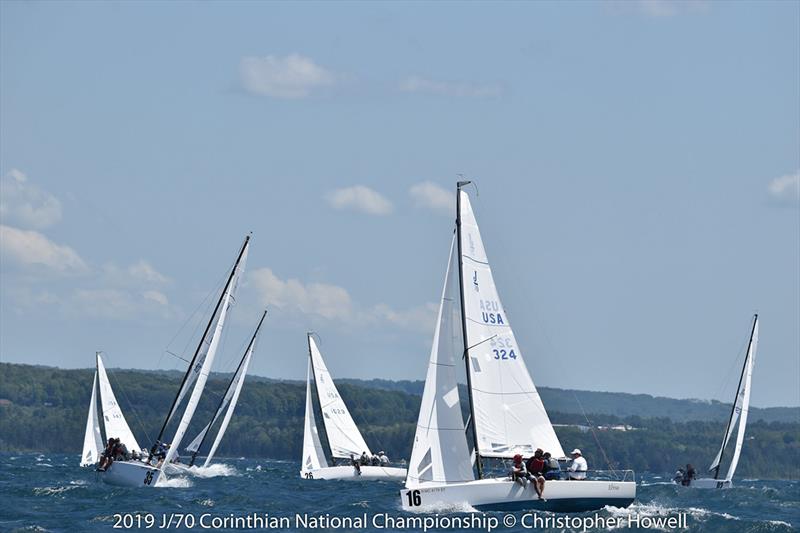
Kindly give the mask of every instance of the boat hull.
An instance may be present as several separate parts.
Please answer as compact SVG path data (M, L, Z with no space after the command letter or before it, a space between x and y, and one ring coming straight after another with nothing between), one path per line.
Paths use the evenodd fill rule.
M546 482L542 500L539 500L532 484L523 485L507 478L491 478L467 482L446 484L431 483L421 484L417 487L407 488L400 491L401 503L404 510L415 510L462 505L466 504L479 510L505 511L532 510L558 512L582 512L600 509L606 506L626 507L633 503L636 496L636 483L631 481L567 480L551 480Z
M354 466L334 466L311 470L304 470L300 472L300 476L305 479L342 480L364 481L373 480L390 480L401 481L405 480L407 473L406 469L394 467L368 466L362 466L360 475L357 474Z
M690 488L705 489L727 489L732 487L732 482L729 480L722 480L710 478L701 478L692 480L690 485L686 486Z
M154 467L138 461L118 461L113 463L105 472L99 472L102 481L110 485L128 487L151 487L156 486L163 473L160 469Z

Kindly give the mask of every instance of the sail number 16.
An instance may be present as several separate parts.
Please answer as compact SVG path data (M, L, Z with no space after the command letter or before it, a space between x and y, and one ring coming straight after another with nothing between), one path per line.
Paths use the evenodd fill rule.
M418 506L422 505L421 504L421 497L420 490L410 490L406 493L408 501L408 507Z

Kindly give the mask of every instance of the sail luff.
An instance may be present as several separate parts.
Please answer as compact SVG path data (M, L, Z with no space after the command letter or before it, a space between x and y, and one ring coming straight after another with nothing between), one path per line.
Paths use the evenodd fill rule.
M97 408L97 399L96 394L98 386L97 369L94 374L91 397L88 411L81 462L79 466L89 466L97 463L104 448L98 417Z
M237 373L236 383L235 383L232 395L227 403L227 410L221 424L210 450L206 458L203 466L207 467L214 456L219 445L225 433L235 409L242 389L250 362L256 346L258 334L267 312L265 310L249 344L246 354L240 363Z
M140 448L125 418L117 401L109 380L99 352L96 357L97 363L98 387L100 398L101 412L106 434L106 438L119 438L121 443L125 444L130 451L134 450L138 453Z
M737 409L742 388L742 384L745 378L750 354L757 325L757 314L754 318L753 327L748 345L747 353L745 359L737 386L736 393L727 425L725 431L722 443L714 460L708 470L714 472L714 478L718 480L719 472L724 452L732 435L732 430L736 423L740 415L741 409Z
M313 369L312 373L315 381L322 417L331 451L331 457L347 459L352 455L359 456L364 453L371 457L371 452L340 395L313 337L309 334L308 339Z
M747 357L744 383L742 388L737 396L738 410L740 411L736 441L733 456L725 479L729 481L733 478L738 463L744 439L748 415L751 387L751 380L758 339L758 316L754 317L754 325Z
M477 436L478 453L485 457L511 458L518 453L528 457L538 447L557 457L564 457L564 451L551 423L517 342L507 314L502 304L476 219L467 193L459 189L459 241L461 245L461 277L464 281L462 295L464 304L465 342L471 380L470 388L472 396L472 424Z
M323 450L319 436L314 413L312 392L311 388L312 376L312 362L309 356L307 375L306 404L305 411L302 468L307 471L327 467L328 463Z
M233 293L237 285L239 276L245 264L249 240L249 235L238 259L224 292L219 317L211 337L207 354L203 362L184 412L165 458L164 463L168 465L177 454L183 437L190 423L201 397L211 369L219 343L227 314L233 299Z
M428 482L441 483L469 481L475 480L461 409L461 404L458 389L457 369L464 351L457 274L458 267L456 239L455 233L451 242L448 262L430 355L428 367L406 481L406 488L412 488Z
M197 378L208 354L210 347L209 333L217 329L212 327L215 323L219 325L219 313L226 293L231 286L240 264L245 256L251 236L247 234L223 290L201 338L175 397L160 430L155 443L151 446L149 460L152 456L166 429L188 389Z

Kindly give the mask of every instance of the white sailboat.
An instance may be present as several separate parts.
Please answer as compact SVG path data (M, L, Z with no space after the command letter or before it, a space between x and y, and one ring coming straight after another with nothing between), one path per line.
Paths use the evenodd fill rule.
M507 477L493 478L484 476L482 460L486 458L511 458L518 453L528 458L537 447L550 452L553 457L564 458L564 453L527 368L495 286L490 266L468 195L461 188L470 182L458 182L456 230L451 246L449 259L405 488L400 495L403 508L409 510L427 507L447 507L467 504L475 508L497 510L532 509L554 511L587 511L609 505L621 507L630 505L635 498L636 488L631 471L623 472L620 480L551 480L546 482L543 499L539 500L531 484L523 486ZM458 365L465 364L474 450L470 450L461 411L457 377ZM477 471L477 479L473 470L473 458Z
M240 362L229 383L211 420L185 449L192 454L188 467L194 466L198 454L210 430L217 420L225 413L216 436L202 466L204 468L209 466L224 435L236 406L256 344L259 331L267 313L265 310L260 320Z
M309 359L307 378L306 407L302 463L300 474L304 479L401 480L406 476L406 469L387 466L361 466L357 470L352 464L352 458L359 459L364 452L371 458L372 454L351 416L334 383L313 337L310 333L308 337ZM321 442L314 412L312 386L312 377L316 386L317 396L330 449L330 464L327 458ZM336 465L338 459L344 464Z
M140 448L118 404L109 380L100 353L96 352L96 371L94 376L92 392L87 418L83 448L80 466L93 466L97 464L105 448L105 444L108 438L118 438L131 451L139 452ZM98 395L100 400L100 411L97 410L97 401ZM103 434L103 428L105 432L105 438Z
M245 265L250 239L248 234L243 244L198 346L183 378L181 385L155 442L150 449L148 456L142 461L116 461L102 473L103 481L112 485L125 486L157 486L161 480L166 479L162 466L170 464L175 459L182 439L193 416L202 394L215 357L229 308L234 300L234 294ZM168 424L176 413L183 399L191 388L191 393L165 458L158 466L152 466L151 461L160 443Z
M754 315L750 338L746 355L735 398L721 446L708 471L714 473L713 478L701 478L690 481L689 487L705 489L714 488L730 488L732 484L732 479L738 464L744 439L749 407L752 374L758 339L758 314ZM737 436L733 453L726 476L720 480L719 475L722 459L737 420L738 424Z

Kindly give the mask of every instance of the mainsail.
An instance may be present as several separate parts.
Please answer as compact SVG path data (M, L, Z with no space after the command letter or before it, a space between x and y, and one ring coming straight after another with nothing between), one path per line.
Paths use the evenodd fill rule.
M192 452L191 467L194 463L195 459L210 429L225 410L225 415L203 466L207 467L212 459L227 428L237 403L252 356L254 351L259 330L267 313L265 310L240 362L224 394L212 419L186 449Z
M320 441L314 413L311 383L312 381L312 363L310 358L308 364L304 434L302 466L304 470L314 470L328 466L326 458Z
M475 480L460 407L456 365L460 365L464 350L462 335L457 256L455 251L456 239L454 235L451 246L448 264L431 351L429 363L405 486L410 488L425 482L438 482L442 483Z
M100 425L98 419L96 394L97 388L98 374L96 370L94 375L91 398L88 413L85 432L83 448L80 466L88 466L96 464L99 460L101 452L104 448Z
M196 352L194 365L187 372L195 373L194 369L199 363L200 369L196 373L194 388L181 418L164 462L168 464L176 457L182 439L188 428L201 397L217 351L228 311L234 300L234 295L240 277L247 259L247 253L250 242L250 236L248 235L243 245L221 297L217 305L219 313L216 318L216 323L213 328L210 323ZM186 392L182 389L170 412L170 417L179 401L180 395ZM204 348L206 341L205 354L202 362L198 360L198 356ZM185 383L188 379L188 373L184 378ZM166 421L169 422L169 415Z
M333 458L350 458L351 455L358 456L365 452L368 456L372 455L338 391L323 360L320 351L310 333L308 339L309 351L322 415Z
M119 438L121 443L126 445L129 450L139 452L141 448L140 447L128 425L113 392L100 354L98 353L96 357L98 382L103 423L105 428L106 438Z
M715 471L715 478L718 478L719 469L725 449L732 434L732 430L738 419L737 437L732 458L725 479L731 480L737 467L744 438L749 407L752 373L758 340L758 315L755 314L748 348L739 382L736 396L720 449L708 471Z
M557 457L565 456L524 360L510 324L508 316L500 300L475 216L467 193L458 189L458 235L460 239L461 288L464 307L467 351L469 359L468 370L470 379L475 430L479 456L512 458L515 454L530 455L538 447Z

